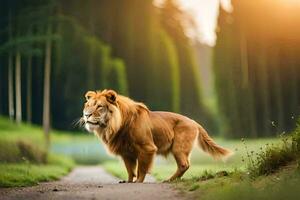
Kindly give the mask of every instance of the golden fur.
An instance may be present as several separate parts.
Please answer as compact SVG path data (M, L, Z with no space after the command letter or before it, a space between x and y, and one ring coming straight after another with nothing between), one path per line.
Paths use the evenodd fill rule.
M190 165L189 156L196 138L198 139L199 146L206 152L217 159L228 156L232 153L230 150L223 148L218 145L210 138L205 129L193 120L179 114L168 112L154 112L149 110L144 104L136 102L127 97L118 94L112 90L105 90L96 92L90 91L85 94L87 101L83 110L85 126L87 130L96 134L107 146L111 153L121 156L125 164L128 174L128 182L132 182L137 173L136 182L143 182L146 174L150 170L153 159L156 154L166 155L172 153L177 163L178 168L174 175L169 180L171 181L182 176Z

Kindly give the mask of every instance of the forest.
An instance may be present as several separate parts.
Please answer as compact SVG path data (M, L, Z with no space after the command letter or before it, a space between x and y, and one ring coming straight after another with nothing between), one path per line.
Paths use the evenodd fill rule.
M213 129L215 125L209 110L204 107L202 98L197 65L194 51L182 29L180 15L185 16L172 3L160 10L154 7L151 1L142 1L135 0L125 1L87 0L83 7L81 1L73 1L69 2L61 1L25 1L6 1L1 8L1 69L1 114L10 116L18 121L22 120L31 123L41 124L43 117L43 100L45 100L45 89L51 94L49 98L51 127L59 129L71 129L73 121L80 117L83 101L83 95L88 90L100 90L106 88L111 88L138 101L145 102L152 110L168 110L186 114L209 125ZM46 89L44 81L49 76L47 89ZM167 19L164 15L174 16Z
M22 121L37 124L43 124L46 129L74 130L74 122L80 118L84 100L83 95L87 90L100 90L106 88L111 88L138 101L144 102L151 110L163 110L176 112L189 116L204 125L212 134L235 138L246 137L274 136L284 131L292 130L300 110L300 91L299 87L300 73L300 27L298 7L286 6L268 1L246 1L232 0L233 12L228 12L220 7L217 28L217 39L211 60L214 84L215 113L205 102L198 61L202 57L196 53L194 42L185 34L185 23L190 23L193 28L193 20L171 0L166 1L163 7L154 6L152 1L126 0L87 0L84 4L78 0L69 1L53 0L41 1L33 0L2 1L1 11L0 54L0 114L9 117L18 123Z

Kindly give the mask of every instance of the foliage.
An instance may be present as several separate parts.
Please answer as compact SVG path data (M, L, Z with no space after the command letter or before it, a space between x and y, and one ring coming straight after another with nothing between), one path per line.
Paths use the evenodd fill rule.
M266 148L261 148L261 152L255 154L247 152L248 162L248 169L252 177L256 177L262 175L268 175L275 172L282 167L290 163L299 159L300 157L300 123L298 123L296 130L288 136L283 135L281 136L282 144L273 145L275 144L269 145L267 144Z
M27 161L38 164L42 163L46 163L47 159L47 152L45 146L44 140L43 139L42 130L34 126L30 126L22 124L18 125L15 124L6 118L0 117L0 147L2 150L0 153L0 162L22 162Z
M0 147L2 150L0 153L0 162L21 162L28 161L34 163L46 163L47 159L47 153L45 149L42 149L34 144L27 141L21 140L14 141L8 140L1 138L0 141Z
M206 187L206 191L201 193L201 199L219 200L231 200L246 199L244 200L256 199L260 200L267 199L275 199L273 200L288 199L294 200L298 199L299 192L298 190L298 186L300 182L300 177L299 172L292 171L286 174L282 173L277 174L277 176L272 178L266 177L263 179L258 181L252 182L246 179L242 179L236 180L231 178L227 179L219 180L213 180L212 182L204 184L205 185L200 184L200 188L205 189L202 187Z

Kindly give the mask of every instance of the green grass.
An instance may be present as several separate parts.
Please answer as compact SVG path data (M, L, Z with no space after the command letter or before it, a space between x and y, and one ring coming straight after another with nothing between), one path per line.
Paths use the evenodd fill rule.
M44 165L22 164L0 164L0 171L4 172L0 174L0 187L11 187L30 186L38 184L39 182L55 180L65 175L69 172L69 169L56 165L48 165L50 164Z
M55 180L69 172L74 165L73 161L71 158L47 152L41 128L33 125L21 124L17 125L5 118L1 117L0 118L0 187L11 187L28 186L37 184L38 182L45 181ZM62 135L61 133L55 133L54 131L52 140L66 140L69 136Z
M230 164L230 165L238 167L242 165L241 161L244 156L245 158L246 152L245 146L241 139L240 140L236 139L227 139L217 138L213 137L217 144L230 149L235 153L234 155L226 160L226 163ZM201 151L197 144L194 146L198 146L192 150L191 159L192 163L199 164L213 164L213 165L217 164L224 163L223 161L218 161L214 160L211 156ZM267 144L275 144L279 142L279 138L261 138L257 139L245 139L246 144L248 148L248 151L257 151L262 147L263 147Z
M255 154L254 152L248 152L248 170L251 176L254 177L258 176L271 174L275 172L283 166L285 166L294 161L300 159L300 121L299 121L296 129L292 133L287 135L285 134L280 136L282 142L275 145L268 145L266 148L262 148L261 151Z
M38 184L40 182L47 181L56 180L65 175L71 170L74 165L73 160L64 156L60 156L51 154L48 156L48 160L47 164L33 164L29 162L17 163L0 163L0 187L12 187L29 186Z
M203 179L196 178L190 179L184 179L180 181L174 182L175 186L191 197L193 199L198 199L200 196L202 200L241 200L239 199L247 200L258 199L256 200L268 199L272 199L276 200L283 199L298 199L299 195L300 174L299 169L297 164L293 164L281 170L276 173L269 176L262 176L254 180L250 178L247 174L240 171L233 172L226 176L221 176L219 177L214 174L211 175L216 177L207 180Z
M45 142L42 127L36 125L30 124L30 125L25 123L17 124L4 117L0 116L0 133L1 139L5 139L11 141L21 140L33 142L34 143L42 148L46 147L45 146ZM76 138L76 140L86 140L90 137L88 136L80 133L63 131L51 130L50 134L51 142L64 142L72 140L72 139Z

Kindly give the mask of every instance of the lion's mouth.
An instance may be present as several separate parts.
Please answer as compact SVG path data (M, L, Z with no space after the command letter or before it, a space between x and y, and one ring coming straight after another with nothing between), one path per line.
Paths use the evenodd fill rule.
M88 121L85 123L90 124L96 126L100 126L102 128L106 128L107 124L99 122L96 122Z
M98 124L100 123L96 122L87 121L86 123L93 125L100 125Z

